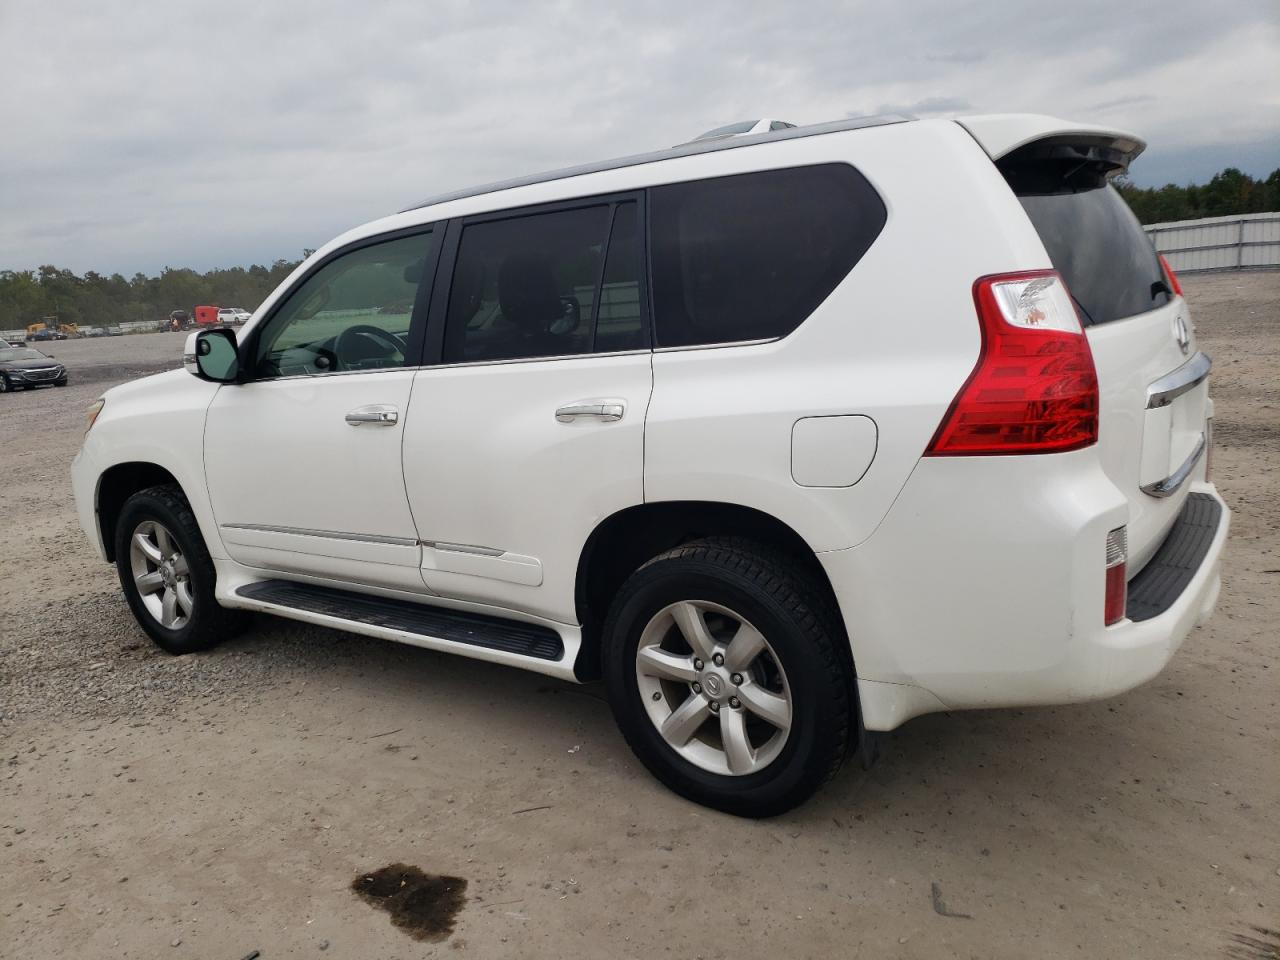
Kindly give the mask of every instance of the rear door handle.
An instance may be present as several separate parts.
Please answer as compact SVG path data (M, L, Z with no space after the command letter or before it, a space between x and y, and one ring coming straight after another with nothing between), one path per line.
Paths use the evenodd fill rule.
M346 423L353 426L369 425L380 426L394 426L398 421L398 411L394 406L386 404L371 404L348 412L345 416Z
M626 402L621 399L586 399L559 407L555 413L556 420L563 423L569 423L579 419L593 419L605 422L614 422L622 420L625 414Z

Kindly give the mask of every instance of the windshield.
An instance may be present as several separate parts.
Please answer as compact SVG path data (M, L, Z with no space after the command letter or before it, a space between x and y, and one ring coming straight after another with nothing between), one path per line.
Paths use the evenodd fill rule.
M0 362L4 362L25 360L46 359L45 355L36 350L28 348L11 348L9 349L0 349Z

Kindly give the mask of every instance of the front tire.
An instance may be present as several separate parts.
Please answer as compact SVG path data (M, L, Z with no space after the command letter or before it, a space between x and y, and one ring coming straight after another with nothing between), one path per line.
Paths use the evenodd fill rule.
M241 632L247 619L243 613L222 608L215 599L216 572L189 503L177 485L161 485L137 492L125 502L114 530L116 566L125 597L138 623L159 647L172 654L184 654L207 649Z
M626 581L614 601L604 628L603 665L610 702L624 737L643 764L670 789L698 803L740 816L765 817L782 813L804 802L841 767L856 720L853 679L832 610L815 583L782 555L745 541L704 540L680 546L649 561Z

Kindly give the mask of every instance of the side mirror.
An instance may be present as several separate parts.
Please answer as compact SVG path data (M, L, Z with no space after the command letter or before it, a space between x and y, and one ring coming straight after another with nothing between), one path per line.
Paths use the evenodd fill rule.
M237 380L239 372L238 351L234 332L227 329L213 329L193 333L188 337L183 358L185 369L199 378L218 383L231 383Z

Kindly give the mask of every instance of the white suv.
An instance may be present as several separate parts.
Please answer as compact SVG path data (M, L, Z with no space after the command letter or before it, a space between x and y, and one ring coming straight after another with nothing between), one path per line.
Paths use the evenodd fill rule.
M933 710L1075 702L1118 694L1154 677L1215 603L1229 513L1207 475L1212 405L1184 299L1131 213L1108 183L1144 146L1130 134L1030 115L916 121L877 117L727 138L452 194L348 232L314 254L263 304L244 331L199 331L187 343L186 368L113 388L97 404L73 472L80 517L143 627L164 650L184 654L229 637L254 610L520 667L572 681L603 677L621 731L640 759L674 791L739 815L772 815L805 800L856 749L868 760L876 733Z

